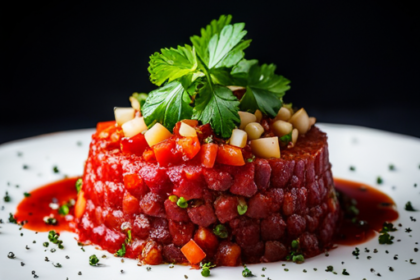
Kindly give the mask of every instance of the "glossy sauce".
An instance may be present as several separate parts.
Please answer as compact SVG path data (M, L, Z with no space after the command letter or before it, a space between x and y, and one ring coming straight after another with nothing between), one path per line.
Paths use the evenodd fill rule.
M23 227L30 230L42 232L53 230L58 232L63 231L74 231L76 225L74 219L74 206L69 208L69 214L65 216L59 214L58 209L55 210L50 207L50 203L55 202L60 206L67 203L72 199L76 200L77 196L77 192L75 187L75 183L78 178L67 178L44 186L31 191L29 197L25 197L19 204L15 216L18 222L26 221ZM57 225L49 225L44 222L44 217L52 215L57 221Z
M349 219L343 219L336 240L336 244L349 245L354 245L363 243L375 237L382 228L384 222L391 222L397 219L399 215L395 208L395 203L389 196L374 188L364 184L336 178L334 182L337 191L357 201L357 207L360 212L357 217L358 219L367 222L367 225L361 227L354 223ZM68 217L73 218L74 214L74 207L70 207L70 211L66 218L58 213L58 209L56 210L51 209L49 205L55 199L60 206L66 203L71 199L76 199L77 195L75 187L75 183L78 178L67 178L44 186L32 191L30 197L23 199L18 206L15 217L19 222L28 221L24 226L24 228L36 231L47 231L51 230L62 231L74 231L76 225L73 219L66 220ZM51 215L58 220L58 225L46 225L43 218Z
M399 216L395 203L389 196L379 190L364 184L336 178L334 180L336 190L352 199L357 200L356 208L360 211L356 218L360 221L365 221L367 225L360 226L349 219L343 219L336 240L336 244L349 245L354 245L363 243L375 237L379 231L383 228L383 223L395 221Z

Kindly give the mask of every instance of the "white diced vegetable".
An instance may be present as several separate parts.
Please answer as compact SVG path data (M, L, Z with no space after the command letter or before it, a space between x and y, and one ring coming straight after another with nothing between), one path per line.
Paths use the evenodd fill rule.
M136 135L146 130L147 130L147 126L144 121L143 117L138 117L126 122L122 125L122 129L125 137L131 137Z
M253 140L260 138L261 136L264 132L264 128L260 124L256 122L251 122L253 123L249 123L245 128L245 132L247 133L248 137L248 139Z
M161 142L171 137L172 136L171 132L162 125L159 123L157 123L145 133L145 138L149 146L151 147L156 144Z
M281 137L288 134L292 131L293 127L291 123L284 121L280 120L276 120L272 125L272 130L275 135L279 137Z
M295 127L292 132L292 141L293 145L295 145L297 141L299 133L297 129Z
M233 129L231 137L229 143L230 145L242 148L246 146L247 138L247 134L245 131L238 129Z
M129 99L131 103L132 108L136 110L136 111L140 111L140 104L137 98L133 97L132 95Z
M194 128L187 124L183 122L181 122L180 129L179 128L179 133L181 136L188 137L193 137L197 136L196 130Z
M275 119L280 120L286 121L290 119L291 115L291 114L290 110L285 107L281 107L279 111L278 112L277 117L276 115Z
M135 111L133 108L127 107L115 107L114 110L115 119L118 125L120 126L126 122L131 120L133 119L135 115Z
M296 112L289 120L289 121L299 132L299 134L304 134L308 131L309 125L309 118L306 112L302 107L301 109Z
M240 117L241 122L240 127L238 128L243 129L247 126L246 125L252 122L256 122L257 120L256 116L255 115L248 112L239 111L238 113Z
M309 125L308 130L310 130L312 126L316 123L316 118L314 117L309 117Z
M268 138L262 138L254 140L251 141L251 147L253 154L254 154L258 157L265 158L280 158L280 149L278 139L278 137L270 137Z
M233 92L234 91L241 90L245 89L245 87L237 86L226 86Z
M254 114L256 117L258 123L260 123L262 119L263 116L261 111L260 110L256 110L256 112Z

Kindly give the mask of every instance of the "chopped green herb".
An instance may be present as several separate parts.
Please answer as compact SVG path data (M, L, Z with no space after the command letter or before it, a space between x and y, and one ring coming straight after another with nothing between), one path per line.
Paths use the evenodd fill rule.
M355 171L357 169L353 166L351 166L349 167L350 171Z
M392 272L395 270L391 267L389 267L389 270Z
M279 138L280 143L283 143L281 144L286 145L292 141L292 132L290 132L290 133L280 137Z
M61 267L63 266L59 263L55 263L57 264L52 263L54 267L62 268Z
M244 215L247 211L247 205L245 199L241 198L238 198L238 203L237 210L239 214L240 215Z
M293 256L292 261L296 263L302 263L304 262L304 258L302 254L298 255Z
M291 246L293 249L297 249L299 246L299 240L294 240L291 242Z
M59 214L64 216L68 214L69 212L69 207L66 205L62 205L58 210Z
M32 195L30 193L24 192L24 196L26 197L30 197Z
M245 23L230 24L232 16L222 15L218 20L214 20L205 28L201 29L201 36L191 36L192 46L188 45L179 46L175 48L164 48L150 57L149 68L151 82L161 87L149 93L141 109L145 122L150 128L155 122L159 122L171 131L175 123L183 119L198 119L204 124L210 123L216 134L224 138L229 138L234 127L240 123L239 110L255 112L256 108L265 114L274 117L282 105L282 98L289 87L289 80L274 73L276 68L274 64L266 65L259 65L257 60L244 60L244 51L250 44L251 40L243 39L247 33L244 29ZM227 86L234 85L246 88L244 96L239 100Z
M127 245L128 244L132 242L132 239L131 230L128 230L127 233L127 237L125 241Z
M8 219L10 223L18 224L17 223L17 221L14 217L12 213L9 213L9 218Z
M61 240L59 240L59 234L57 233L53 230L51 231L49 231L48 238L52 243L57 244L59 249L63 249L65 247L62 245L63 241Z
M188 206L188 202L185 198L181 197L180 197L177 202L177 205L181 208L187 208Z
M209 144L209 143L213 143L213 135L210 135L210 136L204 139L204 143Z
M392 164L389 165L389 170L393 171L394 169L395 171L395 166Z
M408 201L405 206L405 210L408 211L417 211L412 205L410 201Z
M383 227L384 228L380 231L381 233L386 232L392 232L397 231L397 227L396 229L392 223L384 222Z
M178 197L175 195L170 195L168 199L172 202L177 202L178 201Z
M355 248L355 249L352 253L352 255L356 256L356 258L357 260L360 254L360 249L356 247Z
M80 178L76 181L75 186L75 187L77 191L77 193L79 193L82 187L83 183L83 182L82 178Z
M329 272L333 272L333 266L327 266L327 269L324 271Z
M124 256L126 252L126 248L124 243L123 242L121 249L120 249L113 255L120 257L124 257Z
M54 174L55 173L59 173L60 172L57 166L54 166L53 169Z
M45 223L45 224L52 225L57 225L58 222L56 221L58 220L53 217L49 217L47 216L43 219Z
M15 254L13 252L9 252L7 256L9 259L14 259L15 258Z
M43 245L44 247L48 247L49 245L49 243L48 242L44 242Z
M245 266L244 265L244 270L242 272L242 276L245 277L252 277L256 275L253 275L251 271Z
M253 154L252 157L247 159L247 162L254 162L255 158L255 157Z
M405 232L410 233L412 231L411 228L407 228L406 227Z
M99 260L96 255L91 255L89 258L89 264L92 266L96 266L99 262Z
M226 238L228 237L228 233L227 229L224 225L220 224L218 225L213 229L213 233L219 237L222 238Z
M6 193L4 197L4 202L10 202L11 201L11 197L9 195L7 191L6 192Z
M379 243L382 244L393 244L393 242L394 236L391 236L389 233L385 232L386 233L382 233L379 237Z
M201 274L203 277L207 277L210 276L210 268L212 268L216 266L217 265L212 265L211 262L209 262L204 264L200 263L200 265L202 269Z
M383 183L383 179L379 176L377 178L377 184L382 184Z
M410 259L410 264L416 265L415 264L417 263L412 260L414 259Z

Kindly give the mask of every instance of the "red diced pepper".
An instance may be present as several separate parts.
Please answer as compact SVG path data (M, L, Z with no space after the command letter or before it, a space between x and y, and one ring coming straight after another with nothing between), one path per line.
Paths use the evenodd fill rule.
M217 155L216 162L223 164L237 166L241 166L245 165L245 162L242 154L242 150L239 148L234 146L228 145L220 145L218 149L218 153Z
M213 168L218 152L218 145L213 143L208 143L210 144L203 144L201 147L201 155L200 153L201 162L202 166L208 168Z
M181 251L187 259L191 264L197 264L203 260L206 256L205 252L201 249L193 239L190 240L190 241L181 248Z
M155 162L156 160L156 159L153 149L149 148L147 148L143 153L143 159L147 162Z
M96 132L100 132L110 127L111 126L115 126L116 122L117 121L108 121L104 122L98 122L96 128Z
M143 134L141 133L131 137L123 137L121 140L121 151L124 153L134 154L138 156L141 156L146 148L150 147L149 146Z
M175 140L171 138L169 138L157 144L152 147L155 155L156 159L161 166L167 166L171 164L175 164L181 161L181 154L177 151L176 146Z
M193 158L199 153L200 149L200 143L197 137L183 137L177 139L177 144L181 149L183 153L186 157L187 159L191 159Z

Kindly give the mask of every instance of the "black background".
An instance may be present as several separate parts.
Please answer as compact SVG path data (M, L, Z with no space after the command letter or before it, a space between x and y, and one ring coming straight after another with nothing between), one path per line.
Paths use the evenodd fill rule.
M367 1L350 1L185 1L81 2L34 1L30 4L14 1L13 6L2 6L1 64L2 70L1 80L0 143L50 132L94 127L97 122L113 119L113 106L129 106L128 97L135 91L148 92L156 87L150 83L147 69L149 56L163 47L175 47L179 44L189 43L189 36L199 34L199 29L222 14L233 14L233 22L246 22L247 37L254 40L246 52L246 58L277 65L277 72L290 79L292 88L286 95L285 101L304 108L321 122L360 125L420 137L419 113L420 35L420 12L414 1Z

